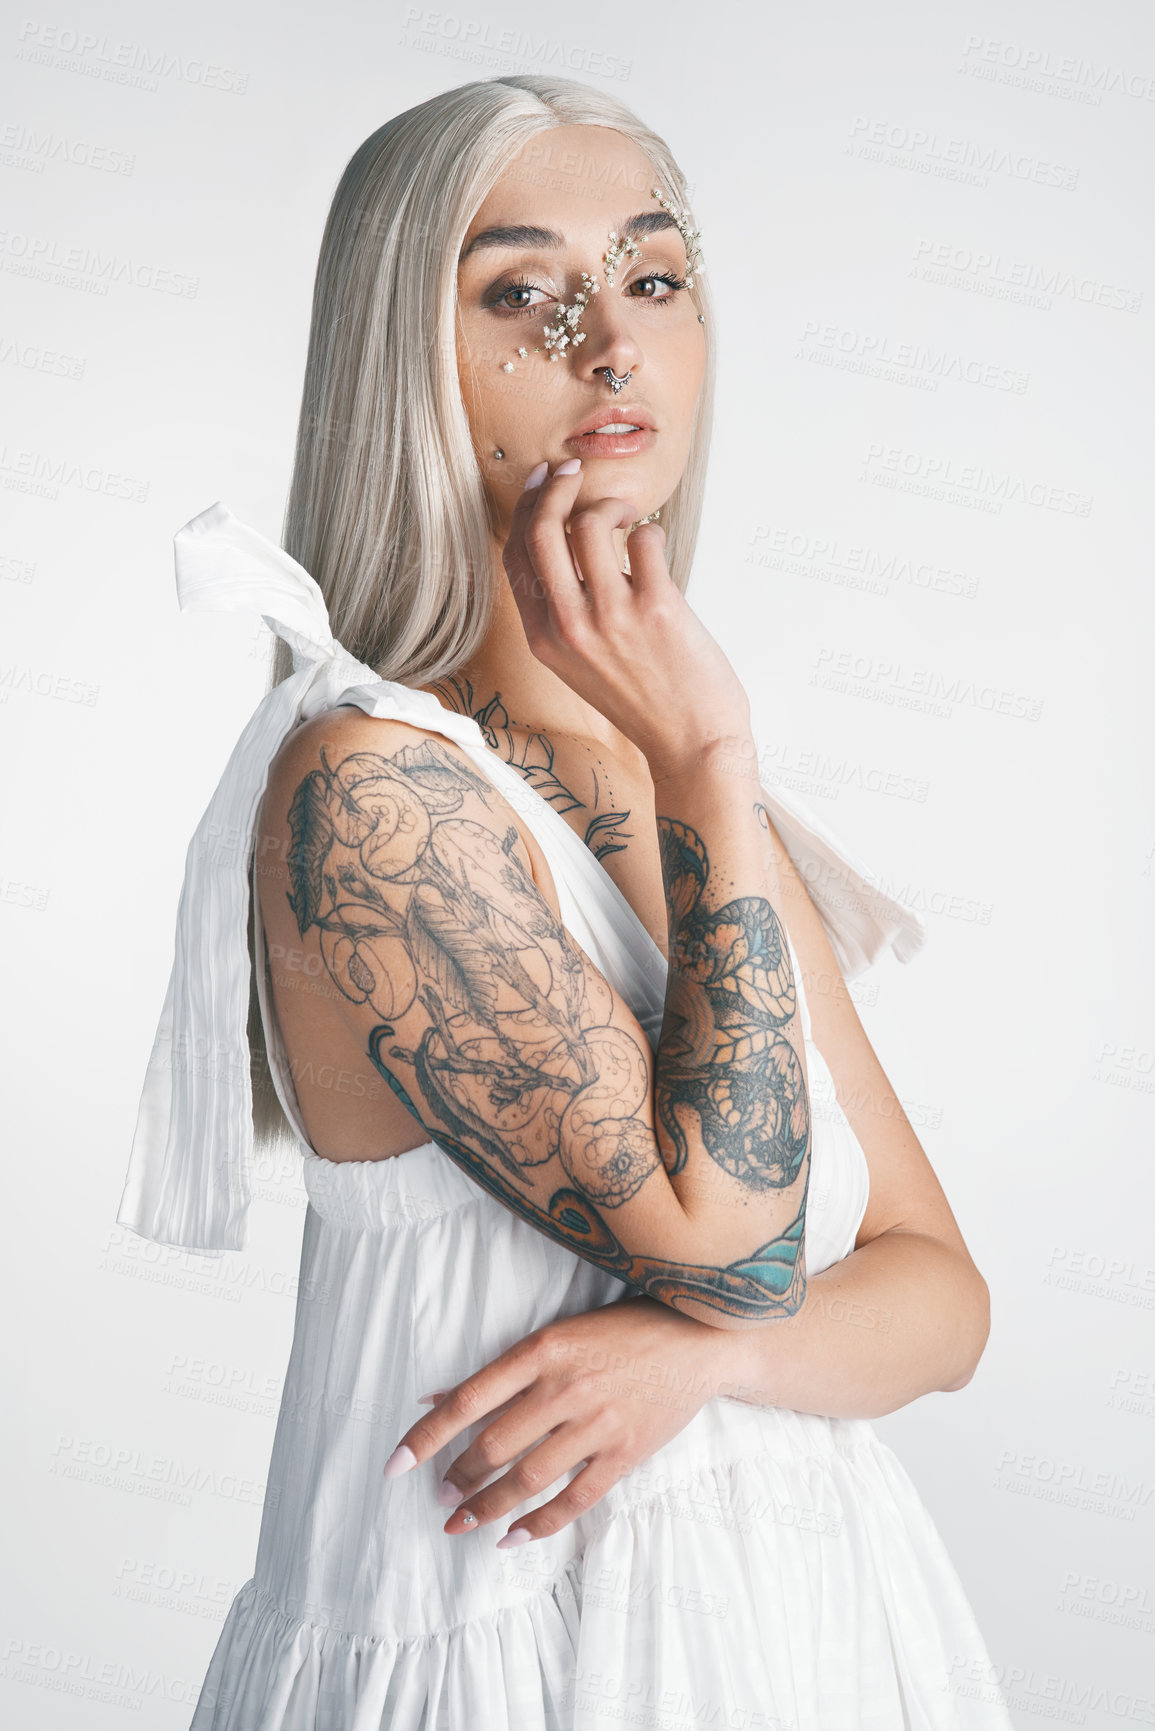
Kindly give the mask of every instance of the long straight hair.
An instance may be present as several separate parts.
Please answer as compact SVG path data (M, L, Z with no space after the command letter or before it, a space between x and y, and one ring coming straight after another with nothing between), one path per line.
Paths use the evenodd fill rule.
M469 223L513 157L533 136L559 127L586 125L613 129L634 140L647 156L666 198L688 206L687 181L665 142L614 96L565 77L521 75L471 82L434 96L381 125L353 154L336 188L319 251L294 463L282 534L283 547L315 578L326 602L334 638L380 677L418 688L455 673L479 650L491 619L494 577L490 513L458 380L456 350L457 261ZM667 566L680 591L687 588L699 530L713 413L715 361L709 291L697 273L691 294L705 317L706 359L685 468L662 512ZM292 1134L272 1086L263 1027L251 978L249 1031L257 1144ZM277 639L270 670L270 690L293 670L288 646Z

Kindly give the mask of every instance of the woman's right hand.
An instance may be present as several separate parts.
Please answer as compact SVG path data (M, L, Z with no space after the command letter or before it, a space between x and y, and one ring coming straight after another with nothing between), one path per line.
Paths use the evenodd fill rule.
M480 1419L488 1422L450 1462L442 1483L450 1488L437 1498L448 1509L452 1491L459 1499L442 1530L452 1537L498 1520L578 1467L582 1469L551 1498L512 1525L534 1540L552 1535L594 1507L619 1480L639 1467L688 1425L707 1401L743 1386L733 1374L745 1361L746 1347L718 1336L720 1331L645 1296L635 1296L548 1322L448 1390L437 1391L435 1409L414 1423L399 1441L390 1475L431 1459Z
M536 487L524 489L516 504L503 560L532 654L644 752L655 779L693 767L710 745L723 740L742 749L751 736L748 698L729 661L671 579L664 557L665 530L655 522L640 526L626 538L631 575L620 570L612 533L637 519L637 505L616 497L601 497L574 507L583 472L555 473Z

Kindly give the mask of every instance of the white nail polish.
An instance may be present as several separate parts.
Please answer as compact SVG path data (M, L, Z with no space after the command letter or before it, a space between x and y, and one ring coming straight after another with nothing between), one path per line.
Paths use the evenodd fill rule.
M393 1478L411 1469L416 1463L416 1457L412 1450L406 1445L399 1445L386 1462L383 1470L384 1478Z

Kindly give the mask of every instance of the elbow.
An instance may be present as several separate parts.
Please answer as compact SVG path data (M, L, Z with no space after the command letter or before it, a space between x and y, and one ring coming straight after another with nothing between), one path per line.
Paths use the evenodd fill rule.
M725 1324L733 1331L759 1330L778 1322L786 1321L798 1315L805 1305L807 1290L807 1281L801 1256L793 1269L789 1288L780 1295L770 1294L749 1305Z
M805 1303L807 1286L805 1274L798 1268L787 1292L779 1296L762 1297L755 1301L740 1296L727 1298L722 1292L709 1301L693 1294L671 1292L650 1294L672 1308L722 1332L732 1333L759 1330L773 1323L790 1319L799 1313Z
M955 1392L967 1386L973 1378L988 1342L991 1324L989 1287L977 1269L972 1269L972 1289L966 1313L967 1328L963 1332L965 1336L965 1353L962 1365L953 1379L941 1386L941 1392Z

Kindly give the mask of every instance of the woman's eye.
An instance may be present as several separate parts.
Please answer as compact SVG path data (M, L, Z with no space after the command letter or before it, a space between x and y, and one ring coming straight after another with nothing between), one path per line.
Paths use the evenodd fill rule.
M652 299L659 304L671 304L675 293L685 288L684 280L671 273L658 273L637 278L630 286L631 291L639 285L665 283L669 285L673 292L663 295L652 293L632 296L632 298Z
M499 292L490 304L505 312L516 314L540 310L541 302L529 303L522 299L519 304L512 303L510 297L519 297L531 294L545 294L536 285L520 281Z

